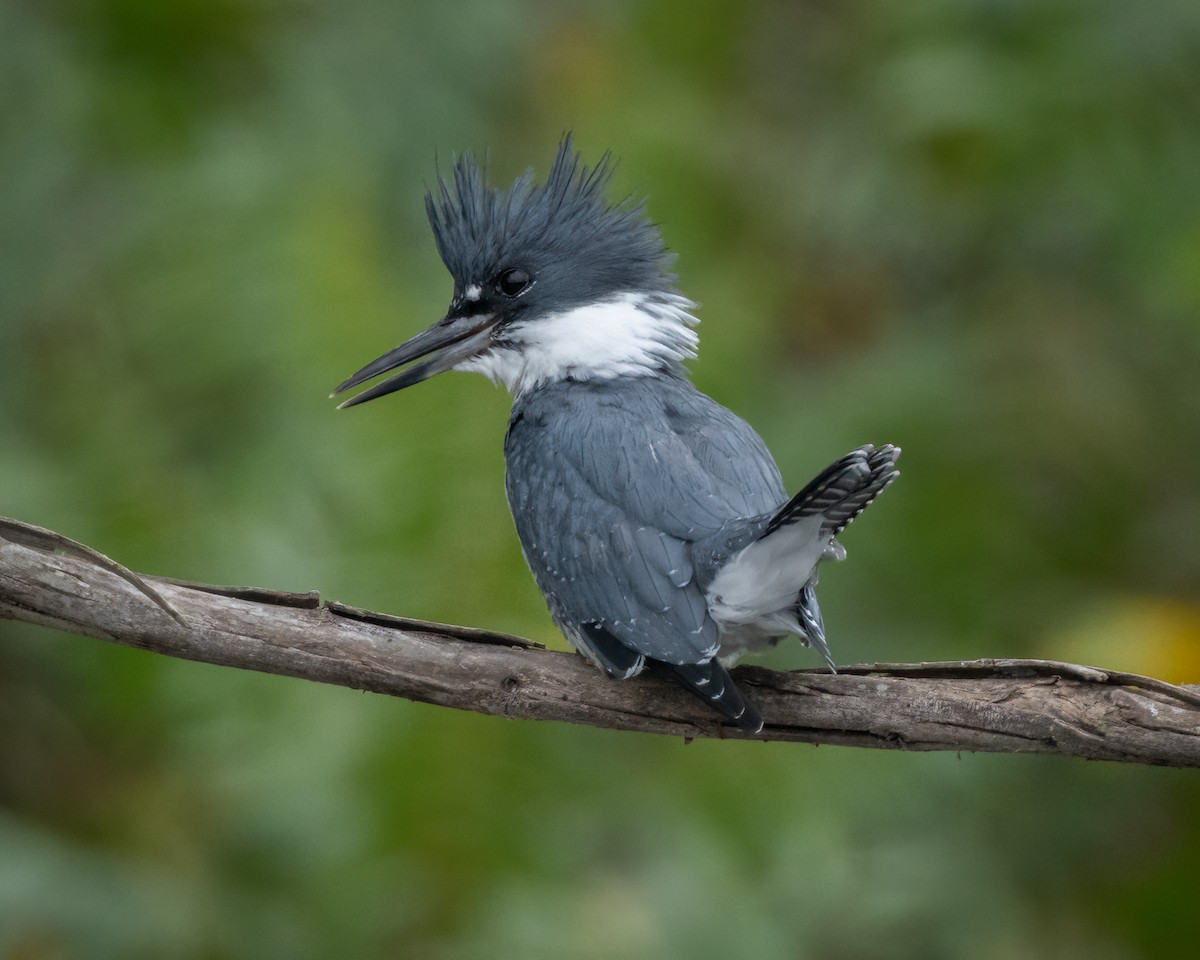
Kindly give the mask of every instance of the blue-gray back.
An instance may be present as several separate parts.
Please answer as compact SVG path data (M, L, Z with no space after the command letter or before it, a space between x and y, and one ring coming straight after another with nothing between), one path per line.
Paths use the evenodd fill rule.
M597 622L632 650L667 663L694 663L716 652L717 628L707 612L703 588L710 573L712 544L747 529L758 530L787 497L779 473L763 442L745 422L698 391L683 377L661 376L552 384L531 390L515 403L505 444L508 498L527 560L557 622L576 637L583 625Z

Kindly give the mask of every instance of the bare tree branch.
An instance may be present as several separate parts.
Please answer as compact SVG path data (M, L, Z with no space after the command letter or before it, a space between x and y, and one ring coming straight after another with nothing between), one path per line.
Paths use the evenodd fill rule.
M651 676L625 682L610 681L574 654L547 651L521 638L367 612L305 594L209 586L138 575L85 546L41 528L0 517L0 618L16 619L181 658L308 679L499 716L565 721L626 730L694 737L748 738L898 749L1048 753L1096 759L1186 767L1200 766L1200 690L1124 673L1051 661L995 660L908 664L873 664L844 668L835 676L822 671L781 672L742 666L734 674L761 706L767 726L756 738L719 724L702 703L664 679Z

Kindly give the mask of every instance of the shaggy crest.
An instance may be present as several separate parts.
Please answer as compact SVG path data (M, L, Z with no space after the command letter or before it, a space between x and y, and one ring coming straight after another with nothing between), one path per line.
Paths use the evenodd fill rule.
M457 293L471 283L486 282L498 271L515 265L539 271L556 268L586 287L602 286L608 290L673 290L670 262L657 227L647 218L643 203L627 200L610 205L603 195L614 168L608 151L592 169L583 165L568 133L560 143L552 168L544 184L534 184L532 171L526 171L505 191L489 187L486 168L468 153L455 162L450 183L439 175L437 187L426 194L426 208L439 253L455 281Z

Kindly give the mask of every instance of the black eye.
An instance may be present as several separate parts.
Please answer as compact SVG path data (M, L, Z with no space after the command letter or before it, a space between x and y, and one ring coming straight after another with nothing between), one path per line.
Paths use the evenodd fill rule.
M520 268L515 268L506 271L499 275L496 282L496 288L507 297L515 297L526 291L533 281L528 272Z

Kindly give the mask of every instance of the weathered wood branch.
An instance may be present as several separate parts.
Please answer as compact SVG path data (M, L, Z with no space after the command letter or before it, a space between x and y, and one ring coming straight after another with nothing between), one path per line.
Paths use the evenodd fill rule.
M136 574L91 549L47 530L0 517L0 618L16 619L180 658L313 680L499 716L565 721L624 730L695 737L747 738L744 733L718 724L702 703L661 677L648 676L627 682L610 681L574 654L548 651L518 637L361 611L317 596L195 584ZM895 749L1049 753L1096 759L1187 767L1200 766L1200 688L1084 666L1037 660L983 660L945 663L873 664L843 668L838 674L739 667L734 674L761 706L767 727L755 738Z

